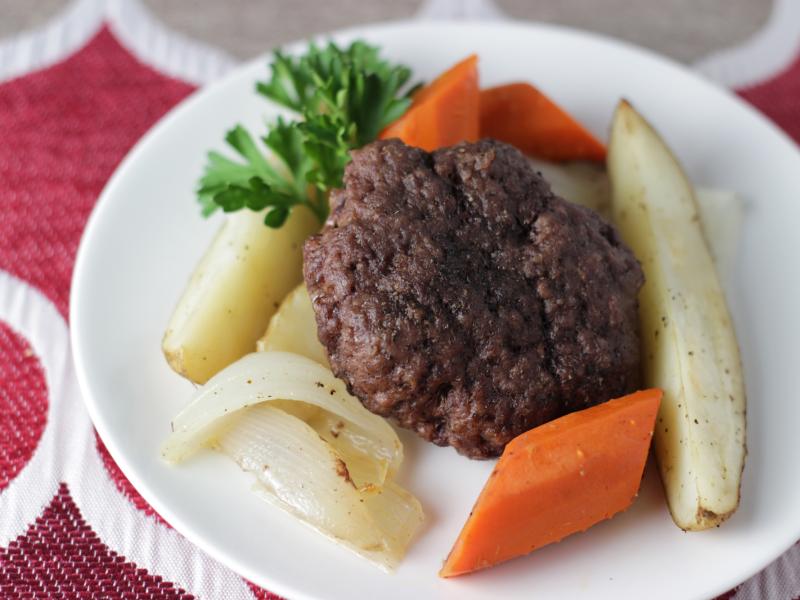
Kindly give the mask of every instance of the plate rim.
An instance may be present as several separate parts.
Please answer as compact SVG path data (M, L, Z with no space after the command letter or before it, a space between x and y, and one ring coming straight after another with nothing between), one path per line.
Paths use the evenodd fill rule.
M185 524L182 518L161 501L130 464L111 433L110 422L102 417L100 403L94 397L87 364L88 360L81 350L84 343L81 335L83 319L80 314L88 256L103 215L113 205L115 192L123 175L157 137L185 112L189 112L206 97L225 87L241 73L259 63L266 65L271 61L273 50L268 50L238 64L222 77L208 85L200 86L166 112L137 140L117 166L98 196L81 234L70 283L69 324L70 348L81 398L96 431L112 458L137 491L176 531L209 556L237 574L258 585L264 581L263 574L250 569L206 540L200 532ZM478 19L444 20L410 18L368 23L315 34L280 46L290 52L310 42L377 34L390 30L407 28L476 29L519 29L535 32L550 32L618 47L628 53L638 54L679 71L702 85L710 86L740 106L759 122L759 126L769 130L800 158L800 148L788 134L759 110L736 94L733 90L703 76L688 65L632 42L599 33L562 25L515 19L482 20ZM800 532L796 532L775 546L778 550L769 554L770 558L729 578L730 584L717 584L712 593L716 596L749 579L772 563L794 545ZM289 584L284 584L276 579L264 584L269 591L287 598L318 599Z

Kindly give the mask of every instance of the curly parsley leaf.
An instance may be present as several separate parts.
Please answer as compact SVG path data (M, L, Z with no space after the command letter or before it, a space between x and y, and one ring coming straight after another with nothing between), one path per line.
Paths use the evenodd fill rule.
M312 209L322 222L328 216L327 192L341 186L345 167L350 160L349 151L375 140L382 129L401 116L408 108L414 88L404 92L412 73L407 67L393 64L381 58L378 48L357 40L345 49L331 43L323 47L311 44L305 54L295 57L276 51L269 80L256 85L256 91L273 101L298 113L303 120L289 122L279 119L271 126L262 141L276 162L270 160L247 131L239 125L228 133L226 140L244 162L237 162L215 152L209 154L205 173L200 182L198 198L205 216L220 208L227 212L248 209L258 211L266 209L265 225L279 228L287 218L292 206L302 204Z
M272 227L280 227L285 220L290 208L298 203L308 205L323 221L326 215L318 212L322 209L307 192L307 173L312 165L303 148L304 140L298 123L278 119L263 141L277 159L275 165L271 164L250 134L242 126L237 126L226 134L226 141L245 162L236 162L214 152L210 153L205 174L201 180L198 194L204 214L210 214L220 207L225 212L233 212L246 208L257 212L272 206L265 218L265 223Z
M257 82L256 91L279 104L297 112L301 112L308 102L313 85L309 69L299 66L297 59L283 54L280 50L275 50L273 61L270 66L272 76L268 82Z
M343 181L344 168L350 159L349 152L353 146L347 141L352 135L345 126L330 115L321 114L309 117L298 125L304 133L304 150L313 165L307 175L307 180L323 192L328 190L342 187Z
M300 113L307 119L309 115L328 114L347 128L354 127L355 139L350 141L359 146L374 140L383 128L401 116L411 103L410 93L416 88L400 93L412 76L409 68L381 59L378 48L357 40L344 50L332 43L322 48L312 44L306 54L295 58L278 53L272 67L272 79L257 84L258 92L270 99Z

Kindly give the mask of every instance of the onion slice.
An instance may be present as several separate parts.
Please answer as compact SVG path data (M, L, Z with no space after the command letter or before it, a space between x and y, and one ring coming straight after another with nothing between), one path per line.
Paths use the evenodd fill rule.
M233 458L243 470L253 473L258 479L289 511L315 527L337 538L349 540L361 547L382 546L382 537L350 476L346 465L337 452L320 438L314 430L301 420L279 409L263 404L244 411L235 426L219 437L216 444L219 449Z
M219 437L217 444L220 450L229 455L245 470L254 474L258 481L255 491L265 499L291 513L310 526L386 570L393 570L402 558L411 539L424 518L421 507L413 496L395 484L388 481L383 487L372 486L360 490L352 478L345 457L319 436L315 430L296 417L267 403L242 411L236 425Z
M260 403L280 400L297 401L316 406L349 426L352 439L360 444L360 450L385 464L384 473L395 473L402 461L402 446L397 435L384 419L367 411L358 400L349 394L344 383L336 378L329 369L303 356L284 352L256 352L246 356L222 370L197 391L190 404L172 420L172 433L162 447L162 456L169 462L180 462L201 448L210 444L232 424L231 416L240 410Z
M366 410L324 366L306 357L285 352L267 351L248 355L224 369L198 390L189 405L174 418L172 432L162 448L164 459L177 463L204 446L210 446L230 456L245 470L257 477L256 492L320 532L386 570L392 570L404 556L407 547L423 519L422 507L412 495L391 481L402 460L402 446L397 435L387 422Z

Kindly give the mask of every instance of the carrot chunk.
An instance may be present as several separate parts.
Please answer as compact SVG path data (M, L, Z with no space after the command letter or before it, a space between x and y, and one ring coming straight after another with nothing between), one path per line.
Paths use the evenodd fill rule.
M480 94L480 136L493 138L512 144L525 153L538 158L557 162L573 160L605 161L606 147L585 128L554 102L536 88L526 83L513 83L482 90Z
M633 501L640 485L662 392L656 389L642 391L567 415L522 434L509 443L489 478L439 574L443 577L451 577L475 571L527 553L589 527L627 508Z
M463 141L477 141L479 134L479 98L477 56L471 55L448 70L431 83L417 92L409 109L401 118L387 127L380 135L380 139L399 138L407 144L431 151Z

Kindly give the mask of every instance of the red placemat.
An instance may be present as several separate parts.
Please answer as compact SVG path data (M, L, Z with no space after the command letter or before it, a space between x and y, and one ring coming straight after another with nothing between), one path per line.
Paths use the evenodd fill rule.
M52 66L0 84L0 376L0 598L189 598L198 595L223 598L276 598L215 563L173 531L145 502L117 468L100 441L96 439L76 391L66 338L70 281L78 243L87 218L105 182L128 150L156 120L193 90L193 86L143 64L121 44L108 27L102 27L83 48ZM739 92L800 142L800 56L780 73ZM796 598L800 578L800 551L797 545L772 566L724 598Z

